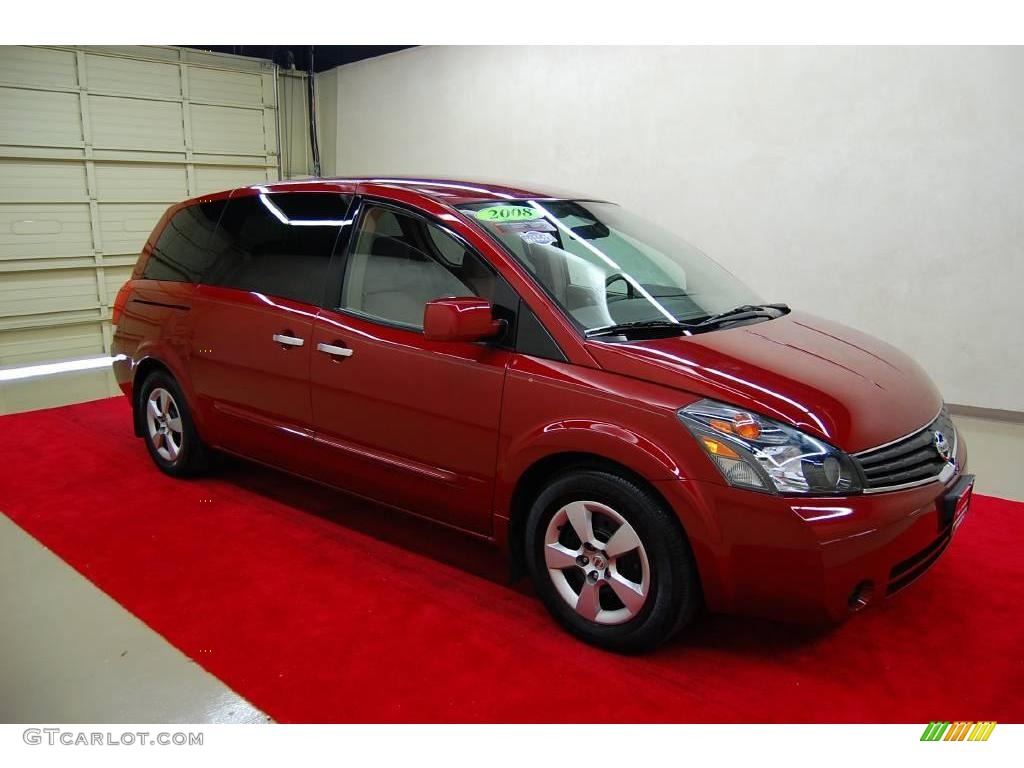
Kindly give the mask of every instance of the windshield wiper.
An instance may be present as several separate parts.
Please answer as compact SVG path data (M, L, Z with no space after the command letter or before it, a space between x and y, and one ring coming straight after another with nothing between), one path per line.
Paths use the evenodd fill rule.
M680 335L685 332L689 331L692 326L686 323L663 320L644 320L617 324L590 329L585 332L587 338L610 335L623 335L635 330L661 330L678 331Z
M587 338L612 335L625 335L632 331L665 330L682 335L688 335L714 329L721 324L759 318L774 319L790 311L787 304L766 304L762 305L744 305L710 316L699 322L691 323L658 319L629 322L594 328L584 332Z
M688 326L692 333L710 329L727 322L733 322L750 319L761 318L774 319L790 311L787 304L766 304L762 305L744 305L712 315L702 321Z

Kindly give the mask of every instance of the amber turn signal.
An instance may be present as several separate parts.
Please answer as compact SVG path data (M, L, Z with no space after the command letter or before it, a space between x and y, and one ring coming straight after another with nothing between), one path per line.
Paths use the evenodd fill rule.
M757 439L761 433L760 427L756 420L749 414L745 413L738 413L732 418L733 431L738 435L746 439Z
M761 433L760 426L751 414L741 412L734 415L731 420L717 419L711 419L709 422L710 426L719 431L724 433L733 434L746 439L757 439Z
M740 456L730 447L724 443L714 438L707 436L701 436L701 439L709 453L714 456L732 459L740 459Z

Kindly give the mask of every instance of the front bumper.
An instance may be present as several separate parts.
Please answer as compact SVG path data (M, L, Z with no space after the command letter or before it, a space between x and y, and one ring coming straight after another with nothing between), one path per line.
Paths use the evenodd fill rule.
M840 621L862 605L856 599L857 588L872 587L860 595L875 604L907 587L936 562L954 537L954 527L943 510L943 498L958 483L966 470L966 450L962 440L957 452L957 472L948 480L901 491L837 498L802 498L765 495L705 481L665 482L661 488L678 511L687 530L701 528L702 534L692 538L706 600L711 610L811 622ZM701 524L691 526L686 518L693 515Z

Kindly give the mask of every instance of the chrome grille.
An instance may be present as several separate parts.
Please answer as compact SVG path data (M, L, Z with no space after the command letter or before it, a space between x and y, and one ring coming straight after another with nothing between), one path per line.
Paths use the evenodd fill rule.
M935 420L920 430L890 444L858 453L853 456L865 476L865 490L874 491L909 485L922 484L938 477L948 463L940 455L935 445L935 432L942 432L949 443L954 457L956 452L956 430L945 405Z

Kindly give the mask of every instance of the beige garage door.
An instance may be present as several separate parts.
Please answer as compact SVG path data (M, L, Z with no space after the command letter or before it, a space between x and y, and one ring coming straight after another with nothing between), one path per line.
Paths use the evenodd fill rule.
M4 368L96 357L110 353L110 309L119 286L125 281L148 234L167 206L189 196L278 177L277 104L274 66L268 61L163 47L99 48L0 46L0 413L116 393L106 369L42 379L3 381Z

